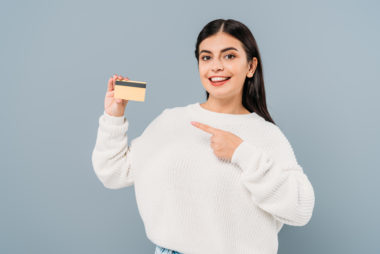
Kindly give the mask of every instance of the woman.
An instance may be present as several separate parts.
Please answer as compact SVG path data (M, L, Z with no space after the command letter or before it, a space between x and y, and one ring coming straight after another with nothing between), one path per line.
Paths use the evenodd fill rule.
M137 203L147 236L156 246L156 253L188 253L192 254L217 253L277 253L278 247L277 235L283 225L304 226L310 220L314 206L314 192L311 184L297 161L290 143L269 115L266 104L261 59L255 39L247 27L236 20L217 19L207 24L198 35L195 52L201 81L206 91L207 101L202 104L198 102L181 107L166 108L128 147L126 133L129 121L124 117L127 101L113 98L115 79L129 79L116 75L109 79L104 112L100 119L97 139L92 158L93 166L96 174L105 187L113 189L134 185Z

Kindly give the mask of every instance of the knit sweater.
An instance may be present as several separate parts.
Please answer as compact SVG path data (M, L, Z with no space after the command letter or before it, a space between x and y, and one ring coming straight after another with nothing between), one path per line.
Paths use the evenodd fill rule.
M311 218L315 199L312 185L297 161L292 148L289 142L278 126L266 120L256 113L244 114L219 113L205 109L197 102L189 105L164 109L144 130L141 135L131 141L129 147L127 133L129 122L125 116L117 117L109 115L104 111L100 117L96 142L92 155L92 164L97 177L106 188L117 189L134 185L138 210L142 219L148 239L160 246L187 254L253 254L275 254L278 249L278 233L284 224L295 226L305 226ZM190 121L195 121L230 132L240 137L243 141L235 150L230 160L221 159L214 154L210 142L211 134L192 125Z

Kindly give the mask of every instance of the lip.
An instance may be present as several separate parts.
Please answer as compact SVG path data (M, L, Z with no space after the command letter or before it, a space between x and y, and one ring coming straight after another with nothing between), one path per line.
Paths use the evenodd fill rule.
M216 86L221 86L223 85L231 79L231 77L225 76L212 76L208 78L210 82L211 85ZM213 77L221 77L225 78L223 77L227 77L230 78L222 82L212 82L211 79Z
M229 76L210 76L209 79L215 77L223 77L221 78L231 77Z

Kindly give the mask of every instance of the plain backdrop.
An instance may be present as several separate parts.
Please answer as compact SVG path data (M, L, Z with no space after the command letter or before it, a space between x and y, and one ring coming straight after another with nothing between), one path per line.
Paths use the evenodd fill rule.
M125 114L130 122L128 141L140 135L146 126L164 109L207 100L200 78L194 53L196 38L204 25L217 18L236 19L247 25L255 36L261 52L269 113L293 146L298 161L314 187L316 200L312 220L304 227L284 226L279 235L279 254L309 253L380 253L378 238L380 234L379 203L380 153L379 142L380 28L380 5L378 1L223 1L65 1L0 1L0 65L1 79L0 106L1 118L0 253L90 253L94 254L153 253L155 245L146 238L143 224L138 212L133 187L116 190L106 189L96 177L91 164L91 154L95 144L98 120L104 109L104 99L108 78L115 73L147 83L146 102L129 101Z

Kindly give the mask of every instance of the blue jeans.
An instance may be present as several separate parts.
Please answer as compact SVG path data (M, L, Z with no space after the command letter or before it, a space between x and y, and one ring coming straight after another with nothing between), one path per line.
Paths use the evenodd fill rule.
M157 245L156 246L155 253L153 254L182 254L182 253L172 250L161 247Z

